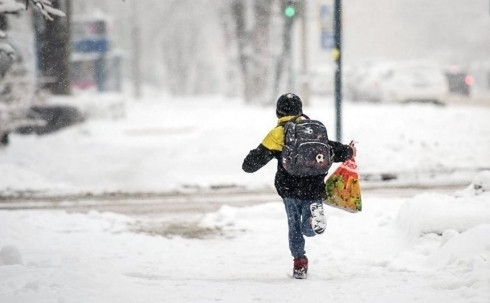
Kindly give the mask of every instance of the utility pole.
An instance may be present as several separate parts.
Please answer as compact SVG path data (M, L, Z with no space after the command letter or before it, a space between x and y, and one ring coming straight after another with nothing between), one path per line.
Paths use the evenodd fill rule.
M287 62L288 70L287 75L288 73L288 79L287 83L289 91L294 89L294 82L293 67L294 57L292 51L292 30L294 22L296 18L297 12L297 5L296 0L288 0L284 9L284 14L286 18L286 23L285 34L284 39L285 37L285 55Z
M282 78L282 75L286 72L288 78L287 81L287 87L290 91L294 89L293 69L293 57L291 49L292 47L292 30L293 26L297 13L297 9L296 0L282 0L281 8L282 8L284 20L283 41L282 53L279 57L279 59L276 65L274 92L276 94L278 94Z
M342 29L342 4L341 0L335 0L334 5L334 41L335 45L334 54L336 66L335 77L335 100L336 122L336 140L340 142L342 141L342 35L341 37Z
M308 38L307 40L308 35L307 16L307 0L301 0L301 32L302 30L301 37L301 47L302 83L302 98L304 105L308 105L310 97L309 73L308 56Z
M133 93L135 98L137 99L141 98L141 65L140 32L140 28L139 19L136 0L131 0L132 18L132 36L132 65L131 65L133 85Z

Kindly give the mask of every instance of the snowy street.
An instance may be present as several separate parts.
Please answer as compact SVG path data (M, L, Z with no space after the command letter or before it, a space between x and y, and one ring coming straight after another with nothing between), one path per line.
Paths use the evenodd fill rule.
M230 189L218 189L183 193L179 192L157 193L113 193L96 195L90 194L24 197L20 196L5 196L0 199L0 209L6 210L29 209L50 209L65 210L71 212L84 212L93 209L99 211L106 211L134 215L145 215L152 214L160 216L169 213L176 213L192 211L200 214L215 211L224 205L241 206L250 206L263 203L270 200L278 199L277 193L272 189L250 190L228 188ZM363 189L363 193L383 197L411 197L415 195L428 192L450 193L463 188L460 186L448 186L427 188L399 187L385 188L379 187Z
M204 235L215 234L217 230L201 227L199 223L203 216L216 211L225 206L238 207L249 207L266 203L270 201L281 201L274 190L268 191L222 189L205 192L187 193L169 193L160 195L139 193L131 194L115 194L95 196L91 195L67 196L27 198L3 198L0 202L0 210L61 210L71 213L85 213L91 211L115 213L143 219L141 229L150 234L158 234L166 236L181 236L193 238L199 238ZM415 188L386 188L364 189L362 194L381 198L406 198L429 192L446 193L452 193L462 188L454 186L435 188L430 190Z
M152 216L123 215L107 212L68 213L64 211L0 211L2 243L9 243L1 248L0 297L2 302L251 302L296 302L306 295L341 302L489 302L490 278L488 231L490 212L488 192L483 194L469 188L456 195L426 194L413 198L382 197L366 194L363 201L365 208L362 213L352 214L327 207L328 227L326 235L309 239L310 278L300 282L288 277L292 259L288 256L285 213L281 202L276 199L254 206L243 207L227 206L206 214L181 212ZM462 212L466 212L466 221L456 226L453 221ZM450 207L451 211L442 213L441 207ZM481 182L489 182L488 176Z
M122 118L96 118L47 136L12 136L11 145L1 152L0 251L0 302L95 302L295 302L316 299L346 303L369 302L465 302L486 303L490 301L490 208L489 141L489 108L457 105L437 106L420 104L394 105L345 103L345 140L357 139L359 172L366 177L388 172L397 175L396 179L385 181L375 178L362 180L363 212L354 214L328 207L326 211L328 225L324 235L307 239L307 255L310 260L309 278L303 281L291 279L292 258L289 254L284 206L271 186L276 163L270 163L255 175L241 172L241 163L248 150L255 147L275 121L273 108L246 107L232 100L197 99L168 103L157 100L124 103L126 115ZM325 121L330 130L332 123L332 104L319 100L305 111ZM199 119L215 116L215 108L220 108L219 119Z

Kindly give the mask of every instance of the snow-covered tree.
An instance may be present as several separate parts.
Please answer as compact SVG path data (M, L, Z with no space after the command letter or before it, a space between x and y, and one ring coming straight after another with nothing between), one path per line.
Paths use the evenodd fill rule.
M18 100L22 93L25 89L25 77L22 75L26 73L21 64L15 65L14 62L21 63L22 59L17 54L17 52L10 41L14 41L16 37L9 37L5 26L0 27L0 94L1 98L0 103L0 145L4 145L8 143L8 136L9 132L24 123L25 114L30 104L28 100ZM13 0L0 0L0 19L3 20L3 25L6 25L6 15L19 15L25 10L32 6L47 20L52 20L56 16L64 16L64 13L60 10L53 8L51 1L47 0L27 0L22 2Z
M53 8L51 1L47 0L27 0L22 3L18 1L14 0L0 0L0 15L11 14L19 14L23 10L27 9L30 3L42 14L45 19L49 20L53 20L53 16L64 16L64 13L60 10ZM15 56L15 51L9 43L3 40L8 37L4 30L0 30L0 51L12 57Z

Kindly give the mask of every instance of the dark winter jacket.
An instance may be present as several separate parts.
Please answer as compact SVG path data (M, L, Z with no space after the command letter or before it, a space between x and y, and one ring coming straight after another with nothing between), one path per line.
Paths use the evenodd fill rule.
M285 122L290 121L294 116L286 116L279 119L277 126L269 132L260 145L256 148L250 151L244 160L241 168L248 173L252 173L258 170L274 158L278 159L277 170L275 178L275 186L278 193L282 198L295 198L305 200L322 199L325 195L325 188L324 181L326 174L314 176L294 176L290 174L285 170L280 161L281 153L284 143L284 126ZM328 141L333 149L333 162L343 162L349 159L353 156L353 151L351 147L335 141Z

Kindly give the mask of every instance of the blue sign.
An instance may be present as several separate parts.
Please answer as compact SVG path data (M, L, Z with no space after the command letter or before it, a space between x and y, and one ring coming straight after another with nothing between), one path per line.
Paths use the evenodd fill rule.
M104 53L108 52L110 46L108 40L104 38L101 38L97 39L83 39L77 40L72 42L72 48L74 52L89 53Z
M321 35L321 45L322 49L329 50L333 49L335 45L334 38L334 33L331 31L326 31L322 30Z
M328 22L331 21L332 15L331 10L331 6L327 5L321 5L320 9L320 13L321 23L323 24Z
M321 41L321 48L325 50L332 50L335 45L334 39L333 18L333 11L331 5L320 5L320 11Z

